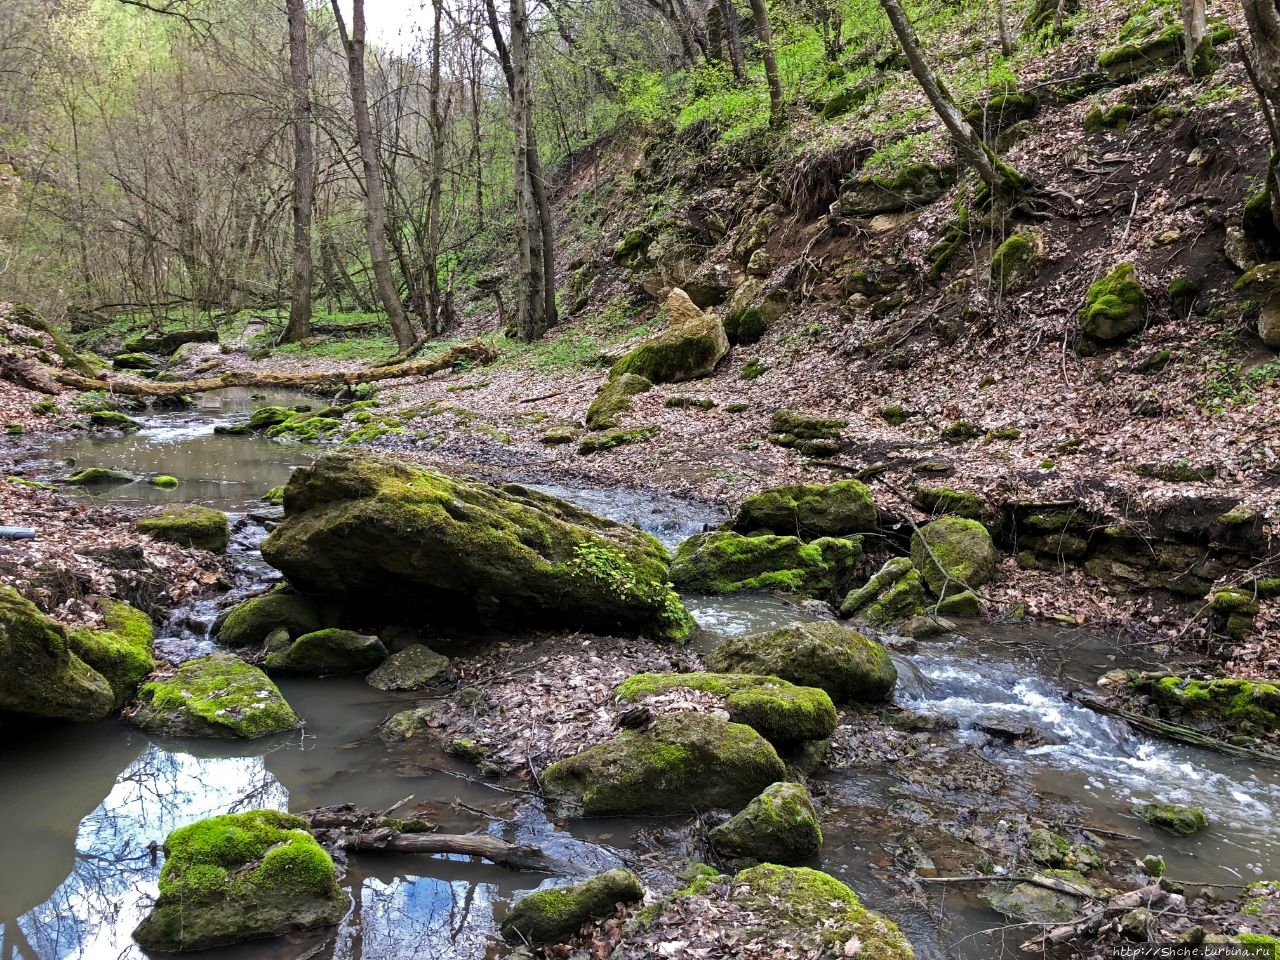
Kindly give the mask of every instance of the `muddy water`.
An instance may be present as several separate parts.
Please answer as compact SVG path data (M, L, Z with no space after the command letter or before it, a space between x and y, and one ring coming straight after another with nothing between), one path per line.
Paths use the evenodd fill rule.
M358 680L284 680L279 686L306 722L305 732L250 744L156 741L116 723L10 729L0 748L0 821L6 825L4 856L0 858L0 957L33 960L139 958L128 936L155 893L158 869L147 849L174 828L212 814L261 807L297 810L340 801L387 807L411 794L444 828L536 842L564 858L595 867L646 863L655 843L680 842L679 823L623 819L555 825L533 799L466 778L466 769L419 746L387 748L371 734L382 719L416 701L375 691ZM1147 738L1071 702L1065 693L1123 661L1106 637L973 628L899 656L898 706L954 725L930 735L942 749L976 754L1019 784L1006 795L987 799L1018 816L1032 790L1050 796L1077 822L1136 836L1138 841L1116 841L1112 852L1163 852L1175 877L1221 882L1280 876L1280 775L1277 771ZM430 957L482 958L494 954L495 921L515 895L554 880L454 858L356 858L346 878L352 912L336 930L213 952L215 960L291 960L318 946L323 960L415 960ZM916 829L888 809L895 803L929 799L894 768L854 763L819 781L827 843L814 864L848 881L868 903L901 923L924 959L987 960L1013 953L983 932L1003 924L964 889L932 888L924 898L906 893L894 862L903 833ZM240 510L308 457L310 450L240 438L212 438L213 425L244 414L254 403L246 396L219 401L218 409L151 420L136 438L70 440L49 455L144 473L169 473L189 481L174 496ZM719 518L705 507L631 492L543 487L601 514L639 524L670 546ZM690 598L687 603L704 631L700 644L819 615L773 597ZM1131 813L1133 802L1155 798L1192 801L1209 812L1215 825L1199 838L1175 839L1154 831ZM1036 746L1013 746L978 729L993 725L1036 732ZM189 640L201 641L211 610L194 609L174 621ZM943 873L973 866L928 843L928 822L916 830ZM238 538L242 570L252 570L259 527ZM136 503L166 494L124 486L105 495Z

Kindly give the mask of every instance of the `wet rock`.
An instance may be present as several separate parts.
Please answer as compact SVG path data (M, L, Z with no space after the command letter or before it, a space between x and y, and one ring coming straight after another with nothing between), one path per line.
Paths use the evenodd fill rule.
M70 649L109 682L114 698L114 707L119 708L132 698L140 682L155 669L153 628L150 618L144 613L124 603L104 598L98 603L105 622L106 630L77 629L67 632Z
M993 578L998 557L991 536L984 526L976 521L955 517L942 517L923 526L912 536L910 558L932 592L941 597L959 593L967 588L981 586Z
M1169 676L1156 678L1133 675L1123 675L1128 691L1149 697L1164 719L1216 732L1252 734L1280 730L1280 683L1226 677L1209 680L1195 680Z
M586 420L587 427L592 430L601 430L616 427L623 414L631 409L629 397L649 391L653 385L648 379L627 373L608 380L601 386L587 411Z
M74 653L75 646L62 626L44 615L40 610L10 587L0 587L0 655L5 666L0 672L0 710L41 718L86 721L101 720L111 712L115 698L109 681Z
M285 587L245 601L233 608L216 627L214 632L221 643L233 647L243 647L262 643L279 629L285 630L287 637L294 638L320 630L324 626L318 606L311 600Z
M421 644L413 644L389 657L366 678L368 683L378 689L386 691L401 691L421 689L445 678L450 668L450 660Z
M206 657L183 664L173 676L146 683L139 692L139 705L129 722L148 732L167 736L253 739L296 728L299 723L297 716L265 673L231 654L216 653Z
M570 758L551 764L542 774L542 789L564 812L592 816L624 814L674 814L719 807L739 809L770 784L785 778L785 767L772 746L753 728L704 715L686 713L660 718L643 731L629 731Z
M1158 855L1146 855L1140 860L1143 871L1149 876L1157 879L1163 876L1165 872L1166 866L1164 858Z
M722 857L785 864L804 859L817 853L822 843L822 835L815 809L807 790L800 783L780 782L771 785L730 820L712 829L709 834L710 846Z
M936 609L939 614L949 617L978 617L981 612L981 602L978 596L971 590L966 590L956 593L952 593L940 600L936 605Z
M1196 808L1180 804L1162 803L1151 803L1135 806L1135 812L1147 822L1177 835L1186 836L1199 832L1207 827L1209 822L1204 812Z
M669 564L666 551L655 539L631 527L606 520L550 496L514 485L497 487L440 473L386 457L334 452L293 473L285 494L286 518L262 545L263 556L301 590L345 600L352 606L433 618L448 610L456 618L531 626L565 626L602 632L637 631L663 639L685 639L693 622L668 584Z
M892 558L862 587L848 593L840 607L840 616L844 618L856 617L872 625L885 625L922 615L924 611L924 595L919 575L908 558Z
M797 484L771 488L749 496L743 502L731 525L735 531L748 534L764 531L785 536L795 536L806 540L824 537L840 537L852 534L874 531L877 527L876 508L869 488L858 480L848 480L829 485Z
M127 433L133 433L141 429L140 423L124 414L115 411L101 410L92 412L89 417L91 426L103 429L117 430Z
M708 376L730 348L721 320L699 309L682 290L677 288L670 293L665 304L670 323L669 329L635 348L615 364L610 371L611 380L629 373L655 383L676 383Z
M927 614L912 617L900 624L897 629L902 635L915 639L924 639L956 631L957 626L954 622L942 617Z
M137 529L159 540L218 553L224 552L230 540L230 528L227 516L220 511L194 504L166 508L159 516L149 517L138 521Z
M1046 875L1079 890L1079 896L1027 882L994 883L985 888L981 895L995 911L1012 920L1029 923L1057 924L1069 922L1076 917L1086 897L1096 896L1096 892L1079 874L1064 870L1046 871Z
M427 731L435 712L429 708L417 708L396 713L379 726L377 732L380 739L389 744L402 742Z
M1052 867L1056 867L1061 865L1070 847L1069 843L1063 838L1044 828L1040 828L1031 831L1027 843L1027 851L1035 862Z
M76 473L65 479L67 484L78 486L100 486L121 485L134 482L136 478L127 472L103 468L91 467Z
M777 747L808 740L824 740L834 733L837 719L835 707L827 693L814 687L801 687L771 676L701 673L679 674L651 674L632 676L616 687L615 697L618 701L640 703L649 697L680 689L703 691L722 696L730 721L750 726Z
M380 664L387 658L387 650L378 637L340 629L330 628L301 635L285 648L268 653L264 664L267 670L274 672L298 673L314 675L334 675L366 672Z
M705 661L710 668L724 672L765 674L782 678L796 684L821 688L827 692L835 703L884 701L891 693L898 677L886 648L857 631L833 622L795 624L778 630L727 639L706 656Z
M726 593L776 589L808 596L826 596L846 584L861 560L861 538L821 538L807 544L792 536L763 535L750 537L727 531L715 531L690 537L679 546L670 571L671 580L675 585L706 593Z
M585 923L604 919L615 913L620 905L633 903L643 898L644 890L636 876L629 870L619 868L604 872L583 883L537 891L516 901L500 923L500 930L504 939L512 943L557 944L571 940Z
M339 888L332 859L307 831L307 820L287 814L261 810L210 818L172 832L164 843L165 863L159 882L160 894L151 912L132 934L143 949L170 952L198 950L336 924L347 914L348 898Z

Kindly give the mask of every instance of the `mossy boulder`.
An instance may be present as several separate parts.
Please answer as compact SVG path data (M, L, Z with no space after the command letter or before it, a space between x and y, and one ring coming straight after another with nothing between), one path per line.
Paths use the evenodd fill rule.
M1207 680L1196 680L1170 676L1155 678L1136 676L1128 684L1130 691L1148 696L1164 719L1210 731L1219 730L1235 734L1252 735L1280 731L1280 683L1226 677Z
M119 601L104 599L99 602L105 625L105 630L77 629L68 632L69 645L76 655L108 681L113 692L115 708L121 707L132 697L141 681L156 668L153 652L153 625L147 614Z
M144 353L169 356L188 343L218 344L218 335L216 330L179 330L159 334L143 335L124 341L123 350L132 353Z
M233 647L243 647L264 643L269 635L283 627L292 639L320 630L326 625L322 621L321 611L315 602L286 587L276 589L262 596L249 599L235 606L216 627L214 631L220 643Z
M657 425L637 428L613 428L594 433L582 439L578 446L578 453L583 456L605 451L653 437L660 431Z
M155 371L162 366L162 361L148 354L135 352L131 353L120 353L113 358L112 365L114 369L119 370L145 372Z
M643 898L644 890L636 876L629 870L618 868L600 874L582 883L536 891L515 902L500 924L500 931L504 939L511 943L556 944L570 941L585 923L605 919L616 912L619 905L637 902Z
M299 411L281 406L270 406L256 409L251 415L247 425L251 431L265 431L270 428L284 423L292 418Z
M108 410L99 410L90 413L89 418L91 426L102 429L118 430L127 433L133 433L141 429L141 424L137 421L122 413Z
M948 617L978 617L981 612L981 600L972 590L963 590L959 592L950 592L944 597L939 600L936 606L936 612L939 616Z
M307 831L308 823L302 818L274 811L259 810L216 817L175 830L164 842L165 862L159 881L159 896L151 912L132 934L143 949L166 952L194 951L335 924L348 912L348 897L340 889L333 860Z
M148 479L148 484L158 489L171 490L175 489L179 486L180 482L177 478L167 475L157 475Z
M721 321L713 315L705 313L695 306L684 291L677 288L668 297L666 307L671 324L668 330L634 348L610 369L610 379L615 379L629 373L655 383L676 383L708 376L728 351L730 346Z
M1280 351L1280 260L1262 264L1251 269L1236 283L1236 289L1259 301L1261 305L1258 323L1258 334L1266 346Z
M625 702L639 701L679 689L696 690L720 696L731 722L749 725L778 748L808 740L825 740L835 731L837 717L835 707L827 693L819 688L798 686L776 677L755 675L700 673L678 674L651 674L635 675L622 682L615 690L615 699Z
M265 503L276 506L282 506L284 499L284 486L280 485L269 489L262 495L261 500Z
M103 720L113 709L115 697L109 681L80 658L62 626L48 617L11 587L0 587L0 653L5 667L0 672L0 710L41 718L86 721Z
M130 721L144 731L165 736L254 739L297 728L299 720L266 673L229 653L216 653L206 657L184 663L173 676L146 683L139 692L139 707Z
M394 714L378 727L377 734L385 744L401 743L427 731L435 712L430 708L415 708Z
M996 134L1022 121L1029 120L1039 112L1041 99L1033 93L1007 89L991 96L982 102L965 111L965 119L983 136L989 139Z
M652 389L653 384L645 378L628 373L624 373L607 381L600 387L587 412L586 423L590 430L600 430L616 427L623 414L631 409L630 397Z
M877 527L877 514L871 492L865 484L856 480L847 480L828 485L798 484L776 487L751 495L744 500L732 524L733 529L742 533L766 532L808 540L823 537L840 537L852 534L874 531Z
M730 820L712 829L709 834L710 846L722 857L739 860L747 859L777 864L791 863L815 855L821 847L822 835L816 811L807 790L801 783L779 782L771 785Z
M980 522L959 517L942 517L923 526L913 535L911 543L911 560L933 593L941 597L985 584L994 576L998 557L990 534Z
M923 512L932 516L952 515L985 523L990 521L991 515L982 499L975 494L942 486L931 487L922 485L916 489L912 501L912 505Z
M667 815L719 807L739 809L770 784L785 778L785 767L772 746L753 728L701 714L685 713L659 718L643 731L625 731L616 738L548 766L541 777L544 793L565 812L591 816L638 814Z
M820 538L807 544L793 536L762 535L749 537L728 531L715 531L690 537L679 546L670 571L672 582L683 588L706 593L725 593L768 590L781 590L815 597L826 596L846 585L862 559L861 538Z
M775 676L799 685L817 687L826 691L835 703L878 702L889 698L897 679L896 670L886 648L861 633L837 623L825 621L812 623L799 623L780 629L725 640L704 658L708 667L721 672L760 674Z
M652 537L626 525L605 520L556 498L515 485L499 487L451 476L390 458L345 452L326 455L293 473L285 492L285 518L262 545L263 557L303 591L341 599L356 607L435 617L446 610L463 619L611 632L617 630L644 632L663 639L685 639L693 623L668 583L669 562L666 550Z
M450 659L421 644L413 644L390 656L366 678L368 683L378 689L386 691L400 691L421 689L444 679L450 668Z
M1132 263L1122 263L1090 285L1080 317L1080 324L1083 332L1099 341L1108 342L1120 339L1142 329L1146 320L1146 295Z
M92 467L77 472L69 477L65 482L70 485L87 487L121 485L134 482L136 478L127 472L113 469Z
M230 527L227 515L218 510L194 504L167 507L160 515L139 520L136 529L159 540L218 553L225 552L230 540Z
M840 607L840 616L844 618L857 618L872 625L883 626L924 614L924 594L920 577L908 558L892 558L862 587L848 593Z
M388 656L387 650L378 637L361 634L354 631L330 628L301 635L285 648L268 654L264 663L266 669L273 672L296 673L315 675L331 675L367 672L382 663Z
M840 450L842 430L849 424L845 420L815 417L782 408L773 414L767 439L773 444L796 450L803 454L817 458L834 456Z
M844 188L839 201L841 213L850 217L865 218L926 206L941 197L955 180L955 170L924 162L911 164L894 173L870 175L855 179Z
M1000 293L1011 293L1025 286L1034 276L1044 256L1044 240L1042 231L1032 228L1020 231L1007 238L993 253L990 268L990 276Z
M1177 835L1188 836L1205 829L1209 822L1205 813L1199 809L1181 804L1163 803L1148 803L1135 806L1135 812L1145 821Z

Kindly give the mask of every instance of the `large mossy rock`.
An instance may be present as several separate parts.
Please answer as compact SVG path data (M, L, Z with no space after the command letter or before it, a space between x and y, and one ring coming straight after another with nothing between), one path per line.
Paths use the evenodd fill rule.
M1135 806L1135 812L1147 822L1177 835L1188 836L1204 830L1209 824L1206 814L1200 809L1180 804L1155 802Z
M378 637L361 634L354 631L331 628L305 634L290 643L286 648L269 653L263 665L270 671L316 675L332 675L368 672L383 662L389 654Z
M739 809L767 786L785 777L785 766L772 746L751 727L700 714L684 713L660 718L643 731L625 731L616 738L548 766L541 777L543 790L564 812L590 816L638 814L667 815L719 807Z
M914 960L914 949L893 921L864 907L852 889L828 874L810 868L762 864L729 877L701 877L689 888L640 913L624 931L622 940L611 956L611 960L647 960L664 955L663 945L676 940L689 940L702 931L707 915L714 916L717 936L736 946L741 956L772 956L782 943L790 945L786 956L864 958L868 960Z
M995 573L998 557L991 535L980 522L959 517L943 517L920 528L911 540L911 560L932 592L939 597L960 593L967 588L978 587L990 581Z
M821 847L822 835L816 811L806 788L801 783L779 782L770 786L730 820L712 829L709 834L710 846L722 857L739 860L747 859L778 864L792 863L814 855Z
M285 587L245 601L232 608L216 627L214 631L220 643L233 647L243 647L264 643L267 637L283 627L292 639L320 630L325 626L319 607L315 602Z
M214 344L218 343L218 335L216 330L179 330L165 333L139 336L125 342L122 349L129 353L142 353L155 354L168 357L181 347L189 343L201 343Z
M324 455L293 474L285 490L285 519L263 543L262 556L304 592L340 598L358 607L436 618L446 613L454 618L610 632L617 630L645 632L662 639L685 639L693 623L668 583L669 562L665 549L653 538L633 528L598 517L558 499L514 485L498 487L443 474L390 458L350 453Z
M1205 680L1188 679L1172 676L1154 678L1137 675L1127 683L1131 691L1148 696L1163 718L1172 722L1220 734L1264 735L1280 730L1280 682L1224 677Z
M660 674L652 673L632 676L617 686L615 696L619 701L636 702L674 690L684 689L705 692L721 697L731 722L749 725L777 747L789 746L801 741L828 739L836 729L837 717L835 707L827 693L819 688L798 686L776 677L754 675L698 673L680 674Z
M166 736L253 739L297 728L299 721L292 709L266 674L231 654L217 653L184 663L173 676L146 683L139 692L139 709L131 718L132 723L145 731Z
M159 540L219 553L225 551L230 539L230 527L226 514L208 507L192 504L166 508L159 516L145 518L137 522L137 529Z
M421 644L413 644L390 656L366 678L368 683L378 689L386 691L403 691L420 689L442 680L447 674L450 667L450 659Z
M216 817L173 831L164 842L165 862L159 881L159 896L151 912L134 931L133 937L143 949L165 952L187 952L337 924L348 911L348 898L339 887L333 860L307 831L307 821L282 812L259 810Z
M86 721L103 720L113 709L115 698L110 682L78 656L63 627L43 614L40 610L10 587L0 587L0 657L4 661L0 673L0 710L41 718Z
M586 421L587 427L592 430L602 430L617 427L622 415L631 409L629 397L652 390L653 384L645 378L628 373L607 380L601 387L587 410Z
M105 678L112 689L115 708L121 707L132 698L142 680L155 669L153 650L154 635L152 622L146 614L122 602L106 599L99 603L105 624L105 630L82 628L68 631L69 645L76 655Z
M721 320L713 315L705 313L695 305L683 291L677 288L670 293L665 304L670 324L669 329L636 347L614 364L610 371L610 380L631 374L654 383L675 383L709 376L728 351L730 346Z
M862 559L861 538L820 538L808 544L793 536L760 535L750 537L728 531L715 531L690 537L679 546L670 571L672 582L684 588L705 593L727 593L748 591L781 590L816 597L830 594L846 585Z
M890 560L861 588L849 592L840 606L840 616L844 618L856 618L873 625L882 626L923 614L925 598L920 576L908 558L898 557Z
M845 186L839 200L840 213L851 217L868 218L880 214L893 213L925 206L942 196L957 176L954 168L941 168L931 163L913 163L894 173L865 176L854 179Z
M1146 322L1146 295L1138 280L1134 266L1130 263L1122 263L1090 285L1080 317L1081 330L1095 339L1106 342L1117 340L1141 329Z
M603 920L615 913L619 905L637 902L643 898L644 890L636 876L629 870L618 868L602 873L582 883L537 891L515 902L500 924L500 931L504 939L511 943L556 944L570 941L586 922Z
M821 537L836 537L874 531L877 527L877 514L871 492L865 484L855 479L828 485L796 484L772 488L747 497L743 502L733 522L733 530L744 533L766 531L774 534L796 536L806 540Z
M890 696L897 679L897 672L886 648L861 633L834 622L796 623L778 630L731 638L723 642L704 658L707 666L721 672L772 675L799 685L817 687L826 691L835 703L878 702Z

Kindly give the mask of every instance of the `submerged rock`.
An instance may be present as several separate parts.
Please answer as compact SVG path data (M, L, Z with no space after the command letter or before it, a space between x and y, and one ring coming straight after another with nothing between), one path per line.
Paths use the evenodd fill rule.
M69 646L80 658L108 681L114 695L114 707L119 708L132 698L139 684L155 667L153 652L154 635L151 620L146 614L122 602L105 599L99 603L106 626L105 630L78 629L68 632Z
M234 647L243 647L262 643L277 630L284 628L291 639L320 630L324 626L319 608L313 601L285 587L275 589L268 593L245 601L231 609L215 630L219 642Z
M1150 824L1182 836L1187 836L1198 832L1206 828L1209 822L1205 813L1199 809L1181 804L1163 803L1149 803L1136 806L1134 811Z
M801 687L775 677L754 675L699 673L678 674L649 674L631 676L615 689L615 698L621 701L639 701L677 689L697 690L722 696L731 722L749 725L777 747L807 740L825 740L834 732L837 720L836 710L830 698L823 690L813 687Z
M848 480L829 485L797 484L777 487L762 491L746 498L733 522L733 529L742 533L753 533L761 531L804 539L841 536L874 531L877 527L876 508L869 488L858 480Z
M427 730L429 723L434 716L434 711L429 708L416 708L394 714L378 727L377 734L382 741L389 744L403 742Z
M1078 890L1080 894L1074 895L1027 882L1014 882L994 883L985 888L981 895L995 911L1012 920L1029 923L1054 924L1066 923L1076 918L1085 898L1098 895L1079 873L1065 870L1050 870L1045 874Z
M79 486L100 486L121 485L134 482L136 478L127 472L105 468L91 467L73 474L65 480L67 484Z
M387 657L387 650L378 637L361 634L353 631L330 628L301 635L284 649L268 654L264 664L267 670L318 675L329 675L365 672L383 662Z
M799 685L817 687L826 691L835 703L883 701L891 694L897 679L896 670L886 648L857 631L833 622L796 623L783 629L727 639L705 657L706 665L723 672L773 675Z
M333 860L307 831L304 819L275 811L259 810L216 817L173 831L164 843L166 861L159 880L159 896L151 912L134 931L133 937L143 949L169 952L194 951L338 923L348 911L348 897L339 889Z
M720 319L699 309L682 289L671 290L665 305L671 324L670 329L641 344L617 362L610 370L610 380L631 373L653 383L676 383L708 376L729 350L729 343Z
M297 728L298 719L275 685L261 670L228 653L215 654L183 664L173 676L144 684L139 693L139 709L130 719L133 724L146 731L167 736L253 739Z
M0 710L41 718L86 721L101 720L111 712L115 698L111 685L105 677L82 660L74 651L75 646L62 626L49 618L12 588L0 586L0 653L4 666L0 673Z
M669 561L665 550L655 539L631 527L602 519L556 498L514 485L497 487L436 472L390 458L350 453L326 454L293 474L285 493L286 517L262 545L263 557L304 591L346 600L354 605L432 618L447 612L454 618L610 632L616 630L647 632L661 639L685 639L693 622L667 582Z
M801 783L779 782L770 786L730 820L712 829L709 834L710 845L719 855L733 859L750 859L772 863L789 863L804 859L817 853L822 843L822 835L817 815L808 792Z
M591 817L624 814L676 814L715 807L740 808L769 784L785 778L785 767L772 746L751 727L704 715L687 713L660 718L643 731L625 731L614 739L548 766L542 777L543 791L565 811Z
M230 528L227 516L220 511L194 504L168 507L158 516L145 518L137 522L137 529L159 540L219 553L225 551L230 539Z
M706 593L723 593L766 590L782 590L809 596L826 596L846 585L862 557L861 537L843 539L826 537L806 543L793 536L758 535L750 537L728 531L714 531L693 536L680 544L671 567L671 579L676 585Z
M579 884L536 891L515 902L500 924L500 930L504 939L512 943L557 944L571 940L585 923L603 919L615 913L619 905L636 902L643 898L644 890L636 876L629 870L619 868L607 871Z
M378 689L386 691L402 691L419 689L443 679L450 667L450 660L421 644L413 644L389 657L366 678L368 683Z
M994 576L998 557L990 534L982 524L965 518L948 516L928 523L913 535L911 543L911 560L934 595L943 597L985 584Z

